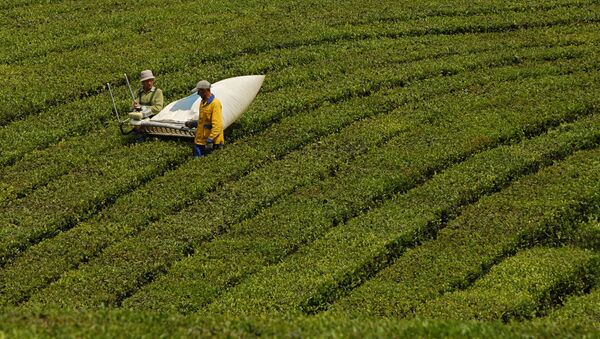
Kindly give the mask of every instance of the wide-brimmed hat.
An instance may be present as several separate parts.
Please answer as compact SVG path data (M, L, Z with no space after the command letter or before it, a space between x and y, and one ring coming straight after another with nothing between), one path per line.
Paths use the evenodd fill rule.
M206 80L202 80L198 82L196 86L191 92L194 93L198 92L199 89L210 89L211 87L211 83Z
M155 79L155 78L151 70L145 70L140 73L140 82L142 82L146 80Z

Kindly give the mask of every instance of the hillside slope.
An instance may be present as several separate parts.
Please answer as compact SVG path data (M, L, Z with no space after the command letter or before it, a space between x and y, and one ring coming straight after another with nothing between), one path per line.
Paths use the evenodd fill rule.
M97 2L14 0L0 5L4 19L0 31L0 127L0 335L29 336L311 336L575 336L599 334L600 260L600 50L600 3L592 0L512 1L328 1L191 1ZM128 90L122 74L136 75L143 69L152 69L168 102L183 97L200 79L217 80L245 74L266 74L264 85L248 111L226 132L226 146L206 157L193 159L190 140L149 137L142 142L118 132L106 83L111 82L121 112L128 110Z

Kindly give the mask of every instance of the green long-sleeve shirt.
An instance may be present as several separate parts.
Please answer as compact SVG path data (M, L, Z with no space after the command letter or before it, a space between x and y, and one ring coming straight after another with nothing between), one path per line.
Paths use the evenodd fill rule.
M140 89L137 94L137 100L140 105L150 107L152 114L158 114L162 109L164 104L164 100L162 90L155 87L151 87L150 91L144 92L143 89Z

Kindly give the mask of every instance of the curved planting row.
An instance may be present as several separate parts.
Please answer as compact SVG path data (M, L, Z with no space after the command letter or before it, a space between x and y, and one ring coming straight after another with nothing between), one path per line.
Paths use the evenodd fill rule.
M409 316L425 302L435 298L444 293L469 286L486 272L496 263L521 248L535 246L543 239L547 242L553 239L560 240L560 234L574 226L588 212L598 208L599 165L597 161L600 149L596 148L589 151L580 151L567 159L537 173L519 180L499 193L484 197L475 204L464 209L459 217L453 220L432 240L424 242L418 247L408 250L390 266L346 297L333 305L331 312L335 314L358 316L379 315L401 317Z
M296 82L286 91L264 97L260 93L257 101L271 100L252 110L242 117L239 131L234 129L233 136L237 137L246 133L263 129L265 125L287 115L315 107L328 100L339 100L345 96L362 93L374 87L381 87L387 79L377 76L374 80L370 74L362 82L356 83L350 75L345 75L351 89L347 89L337 84L345 79L341 74L335 82L330 76L337 73L321 73L316 75L304 66L307 60L298 57L295 53L287 53L282 61L273 55L262 60L261 58L241 58L241 69L254 70L258 73L273 67L272 60L278 60L276 68L290 69L289 73L275 74L273 79L269 78L267 82L279 83L278 79L284 79L292 77L309 78L308 82L300 83ZM0 164L9 164L15 161L33 149L43 147L67 135L80 134L101 126L108 120L112 118L108 111L110 99L103 95L64 106L54 112L47 112L47 120L29 119L0 128L0 136L6 141L3 145L0 160ZM484 35L483 39L459 37L457 44L465 47L447 51L446 43L452 43L455 39L424 39L423 44L436 44L436 52L425 50L402 57L393 59L392 63L416 61L426 65L428 58L438 58L446 54L451 56L462 51L494 49L486 41L505 41L507 37L500 34ZM563 42L556 42L553 38L542 40L540 45L532 45L526 33L523 38L510 35L511 48L517 49L506 53L503 57L518 62L513 53L521 51L525 61L533 53L539 55L549 51L527 51L528 46L546 46L566 44L565 50L556 52L558 58L580 56L585 53L586 47L567 46L582 43L576 39L568 39ZM356 56L366 52L365 48L380 50L372 43L367 42L356 48L351 48L348 55L344 52L333 53L332 57L324 60L336 60L345 72L354 69L361 68L361 63L354 62ZM189 73L166 75L161 81L169 82L171 88L175 85L183 91L188 89ZM315 58L323 52L323 48L300 53L308 58ZM404 70L398 76L407 75L402 81L410 81L411 70ZM444 68L438 67L439 74L450 73L454 66ZM590 40L596 30L590 26L590 35L583 40ZM207 73L219 72L217 67L205 69ZM396 48L400 48L411 41L402 41ZM385 46L393 50L393 42L388 42ZM532 31L532 37L539 35L539 31ZM543 58L553 58L551 53ZM289 99L295 97L300 98L295 101ZM306 86L311 90L303 89L302 85ZM382 64L390 64L384 59ZM336 50L334 45L330 52ZM66 111L71 114L63 116ZM389 51L381 54L388 55ZM313 90L318 87L320 91Z
M41 152L34 152L20 161L14 166L5 168L6 175L1 179L6 182L8 194L15 194L19 195L25 189L36 185L33 183L30 184L23 181L32 182L42 182L49 176L55 176L64 166L54 166L50 169L46 167L37 167L37 173L35 163L52 163L53 161L62 162L68 161L72 165L82 159L90 152L100 152L105 146L105 140L97 140L109 134L111 139L118 137L118 132L114 129L114 125L110 127L83 137L78 137L74 140L68 140ZM279 105L284 104L284 100L273 95L268 96L259 96L260 100L268 107L269 112L262 112L263 117L269 115L266 113L277 114L283 114L290 109ZM18 144L25 150L30 146L21 142L23 137L18 130L15 133L20 135L20 139L13 141ZM22 180L14 180L21 175L24 168L30 170L29 174ZM31 133L39 133L39 132L29 126ZM263 128L270 123L263 121L261 125ZM20 190L19 187L9 187L12 185L26 187ZM286 63L282 61L280 67L285 67ZM72 126L73 122L71 119L70 124L62 128ZM36 142L33 137L29 142ZM6 145L7 150L12 145ZM10 156L10 149L7 155ZM172 80L167 77L167 81ZM11 150L16 153L16 149ZM307 109L302 106L298 107ZM277 80L276 76L273 80ZM49 171L53 173L45 173Z
M597 332L598 271L597 224L599 201L598 69L597 32L600 4L594 0L498 2L460 0L453 3L380 1L278 1L242 2L218 3L179 1L167 8L157 0L149 0L129 22L124 14L113 15L115 29L93 32L112 15L90 16L82 26L76 22L95 10L122 10L128 3L44 3L13 0L0 26L0 43L11 34L16 44L30 43L30 57L11 47L0 52L0 77L6 79L0 104L12 118L0 114L0 335L111 336L270 335L405 336L570 336ZM216 79L255 71L269 75L253 109L228 133L228 146L206 158L192 159L184 144L158 141L134 145L116 135L90 146L85 137L102 137L114 129L105 90L100 84L119 77L113 62L129 62L128 74L152 67L170 95L188 94L190 77ZM23 84L41 80L43 70L56 85L54 93ZM127 90L118 80L119 107L128 107ZM188 34L198 27L215 27L212 34ZM20 36L11 33L13 22L23 30ZM424 316L451 320L419 320ZM73 312L63 308L94 309ZM175 25L172 20L187 11Z
M282 110L281 106L286 98L290 95L287 91L282 93L278 93L273 96L259 97L267 111L263 111L259 109L262 120L251 122L246 121L243 125L248 126L239 133L244 134L243 130L256 130L261 125L263 130L265 125L269 124L269 120L276 119L273 117L281 116L285 111L289 115L289 107ZM52 148L43 155L47 162L51 162L53 158L58 158L60 162L67 158L80 158L81 156L77 142L70 142L67 144L71 146L71 152L75 153L64 157L65 144L59 144L59 147ZM81 142L93 144L92 146L84 145L82 149L93 148L97 144L103 144L102 136L96 136L95 139L93 134L87 138L81 138ZM297 106L292 106L298 110L304 110L309 108L306 106L315 106L319 103L307 103L300 101ZM14 173L22 174L21 170L24 166L14 166L10 170ZM366 46L351 49L354 54L363 52ZM9 193L20 194L18 188L8 188ZM15 175L11 176L9 171L7 171L6 179L9 183ZM44 179L34 175L29 178L44 182ZM60 169L54 169L53 173L47 175L55 175ZM297 93L299 90L295 86L292 91ZM292 61L298 58L289 56ZM27 187L25 182L19 184ZM241 63L245 66L247 62L253 62L246 60L246 63ZM27 162L23 165L31 167ZM276 75L273 80L277 82ZM381 49L388 46L380 46ZM343 98L338 97L339 101ZM285 61L282 65L286 65Z
M570 245L593 250L599 252L600 250L600 216L598 213L594 216L591 216L589 221L586 222L581 225L575 230L569 234L566 234L564 242Z
M229 173L221 167L223 178L216 175L212 177L205 177L203 182L195 185L189 185L189 176L198 171L198 165L193 163L189 166L184 166L178 170L166 174L164 178L160 178L133 196L118 200L114 207L104 212L102 218L97 222L92 223L92 228L100 222L104 223L119 222L114 225L108 224L116 230L106 235L111 239L118 239L119 232L130 232L150 221L170 211L180 209L195 197L211 190L216 183L226 181L227 176L234 178L253 168L260 167L258 162L268 160L269 157L285 155L285 146L294 148L298 146L297 142L311 136L310 131L323 133L330 126L308 122L299 124L296 118L283 122L283 126L275 126L258 136L260 142L251 139L245 140L237 144L240 149L236 150L235 143L222 151L231 155L241 151L240 157L229 156L212 164L217 168L224 164L228 164ZM345 104L346 110L340 104L322 109L318 115L305 116L305 119L321 120L326 116L331 123L337 124L373 114L385 112L386 106L370 104L381 101L381 96L376 96L356 99ZM253 158L247 147L251 146L255 147L262 144L264 151L271 149L268 153L258 153L257 157ZM291 126L303 126L305 133L297 133L296 139L291 139L288 135ZM141 203L145 201L153 201L152 197L159 193L162 198L161 201L152 204L153 208L149 210ZM272 145L272 140L279 140L285 137L289 140L287 144ZM89 240L83 243L89 249L97 250L96 246L89 246ZM89 235L87 224L83 229L84 234ZM37 266L30 263L24 266L33 268ZM126 223L126 227L120 227L119 223ZM68 247L81 248L72 244ZM102 231L103 226L95 226ZM59 267L54 264L47 267ZM255 153L261 150L254 148ZM67 233L66 238L72 239ZM25 276L21 273L15 276ZM295 127L298 132L302 129ZM244 158L246 162L239 162ZM204 184L203 188L198 184ZM51 252L46 248L45 252Z
M545 309L562 302L565 296L575 293L581 293L589 289L593 279L593 273L600 269L600 256L589 251L566 247L556 249L540 247L522 251L494 266L488 273L465 290L447 293L431 301L426 302L415 310L415 315L422 318L439 319L455 319L502 320L506 322L513 319L526 319L536 317L544 313Z
M22 199L13 200L1 208L0 222L3 226L0 230L0 265L4 265L26 248L45 238L53 236L62 230L67 229L88 218L116 200L119 195L125 194L180 163L189 157L189 150L187 146L171 142L148 142L148 143L117 148L94 158L84 168L64 176Z
M593 115L553 130L539 136L511 146L503 146L483 152L436 175L423 184L405 193L398 194L380 207L335 228L324 236L281 263L264 269L216 301L209 311L228 312L257 315L263 312L312 313L322 309L369 279L406 250L431 237L451 219L464 205L471 204L486 194L500 190L518 177L526 174L580 149L597 145L600 140L600 115Z
M8 310L0 314L0 332L9 337L88 337L99 338L130 337L135 338L147 336L158 337L284 337L400 337L490 337L509 338L516 337L586 337L598 330L597 319L592 317L559 318L555 321L548 319L537 322L503 324L499 322L465 321L445 321L426 319L403 320L374 318L354 319L335 317L272 317L268 318L225 316L187 316L122 309L106 309L94 312L82 312L77 310L44 308L30 311ZM594 314L598 307L590 306L588 314Z
M186 164L181 168L158 179L131 196L117 200L114 206L103 212L102 217L90 223L79 224L76 228L40 245L25 253L24 258L5 270L4 277L19 277L4 281L7 291L4 295L13 302L24 298L24 294L42 282L54 279L64 271L77 264L83 258L88 258L96 253L107 244L142 227L149 222L181 208L189 201L211 190L211 181L203 190L190 186L187 178L195 172L196 165L190 166ZM434 95L455 91L473 86L478 86L488 78L485 71L479 78L473 74L465 75L469 80L462 77L426 81L415 90L413 85L402 90L402 95L397 95L394 90L364 98L360 98L326 108L316 117L337 115L348 116L366 116L384 113L387 109L399 105L398 101L420 101L423 96L430 98ZM497 71L505 77L511 78L527 69L530 74L536 74L531 66L526 63L512 67L513 72L506 75L502 68ZM313 156L335 156L337 162L342 161L341 155L324 146L318 146L314 151ZM348 127L344 133L327 138L324 142L347 138L355 138L354 127ZM343 154L351 155L362 151L362 147L352 148L345 144ZM274 175L268 172L279 166L289 167L289 165L275 163L261 172L267 177ZM152 209L144 208L143 201L152 201L155 195L160 195L162 199L152 204ZM266 146L274 138L276 134L268 133L261 138ZM550 71L545 63L537 66L542 73ZM319 159L325 169L332 160ZM228 160L232 165L240 161L234 158ZM242 152L244 160L251 154ZM236 170L239 174L244 172L243 167ZM294 187L298 184L289 183L287 187ZM254 186L252 175L248 180ZM245 140L240 145L246 145L249 140ZM398 128L404 125L390 124ZM283 153L276 152L277 156L281 157ZM214 178L212 182L218 182L219 178ZM280 130L285 133L287 126ZM379 137L384 138L383 130ZM382 101L390 104L381 105ZM238 187L245 187L243 182ZM175 217L179 220L187 218ZM273 190L267 187L265 191ZM385 132L390 134L392 129ZM377 101L378 105L371 105ZM313 125L308 123L307 128ZM64 252L67 247L69 252Z
M600 303L600 289L598 286L598 279L600 272L596 266L595 277L596 286L588 293L567 298L560 307L550 310L546 316L541 318L537 318L529 322L525 322L526 326L534 326L539 328L550 327L558 328L561 324L568 323L584 328L588 327L595 331L599 330L598 318L600 317L600 309L598 306Z
M288 31L274 30L268 25L256 27L254 19L246 21L244 17L229 23L223 31L212 31L210 36L201 45L212 44L213 41L227 41L226 44L214 44L215 48L208 50L200 48L197 41L184 42L171 36L181 36L180 25L166 25L161 28L162 34L148 39L137 39L118 46L105 45L100 48L78 50L62 53L50 53L45 57L57 63L44 64L37 68L29 64L20 68L14 65L8 70L12 75L5 85L13 90L8 91L0 110L0 124L4 125L13 120L43 111L52 106L68 102L81 97L94 96L102 89L102 84L109 80L115 80L113 68L106 65L126 64L135 69L152 68L160 74L188 68L206 61L222 61L241 54L256 53L274 48L291 47L305 44L309 41L313 43L322 43L361 37L390 35L394 37L409 35L448 34L472 32L512 30L527 27L536 27L577 22L594 22L597 18L593 5L567 9L563 8L543 11L543 15L538 15L536 11L522 13L477 15L467 18L460 18L458 23L449 23L447 17L440 18L439 22L428 20L427 25L417 22L382 23L373 27L365 26L346 26L332 27L307 24L300 37L296 34L291 36ZM55 75L55 91L51 92L34 91L28 84L39 82L42 73L46 77ZM231 31L243 31L249 28L267 30L259 35L231 35ZM86 69L81 69L71 75L64 74L65 63L72 65L86 65ZM155 55L146 53L157 45L161 46L160 52ZM491 24L488 26L473 26L472 22L479 21ZM195 20L185 16L172 19L174 20ZM415 26L427 27L414 30Z
M64 177L48 186L40 193L36 192L24 200L16 200L4 209L3 218L10 227L6 228L7 236L3 237L3 243L11 245L3 245L6 249L2 251L3 263L16 253L10 248L21 249L33 239L38 239L45 234L52 233L56 229L63 229L77 216L71 214L72 210L67 210L62 206L49 206L47 202L59 199L61 196L65 198L75 195L75 193L69 193L67 186L81 194L80 187L85 187L85 182L90 182L97 179L91 176L86 177L88 180L74 186L72 177L79 174L75 173L70 176ZM296 119L292 116L290 120L281 126L275 125L275 133L288 134L290 130L286 123L294 125L301 124L314 124L315 119L324 119L319 116L307 116L299 115ZM80 207L75 209L86 215L88 210L93 208L98 200L99 188L92 186L88 193L93 194L91 202L84 199L71 200L74 206L84 205L89 207ZM344 119L357 119L350 115L341 117L338 112L338 119L330 115L326 118L334 124L343 123ZM395 72L393 68L387 70L381 69L380 77L384 79L387 73ZM124 159L128 156L129 150L125 148L116 159L120 158ZM120 190L116 186L112 188L109 182L104 184L109 187L103 187L111 192ZM244 148L257 142L251 138L245 142ZM342 90L340 95L352 97L354 93ZM263 139L268 146L276 149L284 145L268 145L270 141ZM39 235L33 236L41 227L46 230ZM298 133L297 137L302 138L310 137L310 135ZM324 133L323 127L327 126L321 122L320 126L314 126L322 129L320 133ZM339 87L333 87L333 93L340 93ZM59 187L66 184L61 190L55 190L55 186ZM289 139L290 142L297 142L300 140ZM23 234L19 233L18 228L23 229ZM143 157L143 152L137 155ZM314 127L307 126L308 130ZM69 217L64 216L65 211ZM240 166L236 161L235 166ZM303 119L309 120L303 123ZM57 210L63 210L62 214ZM38 228L32 225L40 225ZM91 169L98 172L96 168ZM312 98L308 98L309 103ZM12 238L7 235L12 234ZM276 108L279 106L271 105Z
M357 91L361 92L365 91L367 93L381 87L385 87L385 83L383 84L375 82L377 81L382 82L376 78L371 80L375 83L366 88L356 90ZM340 93L341 97L336 98L340 100L347 96L352 96L356 95L355 90L346 91L341 91L337 88L334 88L334 93ZM435 75L438 69L443 68L447 72L449 72L448 69L443 66L440 61L440 65L436 65L436 68L434 68L434 71L426 71L425 75L429 75L426 73L430 73ZM410 80L410 75L406 74L406 80L396 80L393 78L390 80L386 80L391 84L399 81L401 82ZM302 105L311 107L311 98L304 98L309 102ZM268 107L280 107L275 102L270 105L265 105ZM278 94L281 99L287 97L287 93L284 93L284 95L280 95ZM270 110L276 112L282 110L279 108L274 109L276 110ZM423 77L423 75L417 75L416 78ZM314 100L323 100L321 97ZM271 118L269 119L273 119L273 114L270 114ZM72 150L77 151L76 146ZM470 67L478 66L476 63L474 66L467 66ZM547 57L544 53L543 59ZM334 99L336 94L332 94ZM381 76L385 76L385 73L380 75ZM268 102L268 98L264 98ZM256 123L257 126L261 123ZM401 73L400 76L404 76ZM348 86L352 86L350 83ZM281 100L280 98L275 100ZM384 70L382 68L382 73ZM275 117L277 114L275 112ZM89 139L85 141L90 141ZM332 97L329 98L332 99ZM419 65L414 65L417 66Z
M181 191L180 178L190 176L186 172L178 170L164 180L160 179L141 191L138 198L118 200L115 207L103 212L103 217L94 222L81 225L51 241L44 242L25 253L23 259L17 259L14 265L6 269L4 275L5 297L13 302L25 298L29 290L57 277L84 258L88 258L112 241L132 232L151 220L158 218L163 214L184 206L185 202L180 200L186 197L185 191ZM448 77L440 80L432 79L421 84L404 88L397 94L395 90L376 95L365 102L363 98L330 108L323 115L330 115L329 111L340 111L335 114L347 114L346 110L358 110L368 114L382 114L390 104L381 105L382 102L408 101L420 101L424 98L434 99L434 95L462 90L469 86L478 86L486 81L488 74L485 72L477 77L468 73L460 77ZM343 162L341 155L328 147L340 148L345 156L351 156L357 152L362 152L365 146L357 146L366 141L359 138L355 126L349 126L341 133L325 139L314 146L309 146L310 152L317 171L311 175L304 171L304 176L312 177L336 167L335 163ZM537 73L532 69L538 68L542 73L550 71L546 63L533 67L527 63L515 66L497 69L498 76L511 79L526 70L530 76ZM128 206L128 202L137 207L141 201L151 200L154 194L161 194L163 201L171 203L162 208L154 202L152 211ZM280 176L269 171L279 172L278 168L289 168L286 162L265 168L265 178ZM386 123L384 128L377 136L383 138L402 126L392 120L389 124L389 131ZM294 182L303 182L304 178L286 175L288 182L277 187L295 187ZM274 188L269 185L270 180L266 180L260 185L267 185L262 190L256 187L248 188L249 192L272 192ZM255 203L265 203L263 199L271 199L259 196L245 201L251 206ZM254 175L238 185L232 185L242 191L247 183L252 184ZM292 158L292 163L303 156L304 150L298 150ZM221 200L221 205L225 207L237 204L237 192L232 203L226 204ZM175 223L172 218L162 223L170 227L171 223ZM403 110L385 117L386 122ZM189 218L176 216L177 223ZM174 198L170 201L166 197L167 191ZM220 193L216 193L206 200L211 201ZM369 105L376 100L380 105ZM371 133L375 127L371 127L366 130ZM139 218L130 216L133 211ZM305 160L303 165L296 168L307 167ZM127 211L129 218L122 218ZM322 142L330 145L326 147L322 146ZM160 231L162 227L152 226ZM127 227L122 227L120 223L125 223ZM180 251L175 251L175 256L179 255ZM193 166L187 172L193 172ZM257 207L248 207L250 211ZM66 262L63 258L70 258Z
M56 52L66 52L75 49L86 49L103 48L111 37L113 45L138 44L143 40L160 38L164 35L174 36L178 33L178 42L184 46L199 42L193 39L181 39L187 27L196 27L186 24L203 22L213 25L210 33L219 35L235 31L249 22L257 22L259 16L264 16L265 6L251 3L229 6L220 5L218 15L214 15L210 4L201 4L190 2L178 2L165 9L163 2L149 1L132 16L128 11L118 11L130 5L99 1L92 4L88 3L56 3L37 6L33 8L9 10L5 11L5 20L0 26L0 39L7 47L0 59L4 63L14 63L21 60L35 59ZM410 21L418 18L443 17L467 17L479 14L497 14L501 12L521 12L544 11L565 7L572 8L590 5L589 1L560 1L547 1L542 4L535 1L528 4L521 2L490 6L465 2L461 3L455 2L451 8L441 8L435 5L420 2L421 8L407 11L408 8L395 6L381 11L382 2L368 10L358 8L349 4L343 7L331 4L336 7L336 11L331 11L324 16L322 7L331 5L327 3L322 3L317 12L310 4L294 4L292 10L305 12L303 18L298 19L295 26L309 29L317 23L328 26L345 26L350 22L354 25L384 21ZM268 18L262 20L267 37L275 34L269 26L275 24L276 17ZM271 13L285 12L289 5L273 2L269 7ZM176 20L181 25L176 29L168 26ZM244 9L244 13L240 19L240 9ZM257 12L257 7L261 7L263 13ZM52 39L60 35L60 40ZM147 18L154 18L150 23ZM182 16L182 11L188 15Z
M125 145L130 141L116 133L113 128L109 128L88 134L88 135L62 141L50 148L26 154L21 161L12 166L8 166L2 169L3 173L0 177L0 206L4 206L10 203L14 204L19 200L33 191L46 185L50 182L70 172L78 170L86 166L94 166L92 160L113 148Z
M591 2L583 0L556 0L540 3L534 0L527 1L495 3L466 1L456 1L450 6L442 6L434 2L407 3L402 6L388 6L396 2L386 1L361 1L366 8L360 14L350 1L347 8L325 2L321 6L334 7L339 11L326 14L315 10L310 3L282 4L278 2L272 2L266 6L267 1L260 4L250 3L221 5L219 15L204 10L204 14L210 18L212 23L216 20L225 21L231 18L231 13L242 14L246 16L262 16L279 12L283 9L297 11L306 10L305 18L309 17L313 20L324 21L329 18L328 25L357 24L376 21L396 21L435 16L467 16L474 13L488 14L503 11L519 11L546 10L560 7L585 5ZM37 37L36 43L61 33L66 36L85 33L108 24L103 16L109 13L116 17L114 23L125 24L120 21L120 11L133 6L125 2L117 4L104 0L100 0L93 3L68 3L57 1L46 4L34 4L26 6L17 5L17 1L0 5L4 11L6 19L0 25L3 29L21 28L21 32L35 31L45 35ZM177 9L191 7L189 2L179 1L165 10L163 2L152 0L147 2L145 7L139 9L142 14L158 8L166 15L170 15ZM57 26L49 26L46 32L40 30L35 24L49 23L48 13L55 14L54 20L68 31L66 33ZM131 25L136 27L138 16L129 16ZM376 4L388 7L384 10L369 4ZM80 22L86 15L90 22ZM197 12L201 13L205 7L197 7ZM63 41L55 41L54 46L63 44ZM264 13L253 13L260 8ZM210 6L210 4L201 4L201 6Z
M191 1L186 2L182 1L171 4L166 9L164 2L149 0L141 7L130 3L124 2L118 4L108 1L96 1L92 3L74 2L55 2L26 7L9 8L3 11L4 19L0 26L0 40L6 48L0 52L0 63L11 64L36 64L35 59L45 58L52 62L57 62L47 57L51 53L100 48L112 45L120 46L140 40L147 40L149 25L148 18L155 18L151 21L165 23L172 22L182 11L189 10ZM132 7L139 7L134 10L137 15L132 15Z
M441 136L441 128L437 122L433 124L431 133L425 133L425 127L417 128L397 138L382 149L367 153L371 160L362 159L360 172L353 167L343 172L337 171L336 177L297 191L294 195L279 201L275 205L235 228L230 232L203 247L193 258L213 257L210 261L194 264L204 267L213 263L218 266L203 272L222 282L244 272L249 272L259 267L261 262L272 263L277 261L302 243L311 239L334 224L373 204L374 200L384 198L394 191L408 188L427 177L428 173L479 149L487 147L505 138L518 137L522 129L535 131L541 127L574 115L590 113L585 109L579 113L568 107L556 108L556 112L545 112L541 115L525 105L524 121L514 121L511 129L508 122L500 123L507 128L500 130L491 116L504 119L515 111L498 108L489 112L489 134L486 139L480 134L482 127L475 114L472 129L461 135L454 132L455 142L464 144L446 144ZM92 264L65 277L35 297L43 302L62 303L77 300L74 304L94 306L101 302L103 293L84 292L90 284L81 282L93 281L97 272ZM562 95L571 96L576 89L579 80L587 85L588 80L578 74L574 76L542 78L536 81L541 88L552 84L550 88L563 90ZM547 93L530 84L519 84L515 87L522 89L521 105L529 102L531 96L543 103L539 106L545 108L562 101L565 97L541 98ZM464 100L457 100L462 97L453 94L448 108L455 114L464 114ZM488 94L493 97L507 89L503 85ZM404 149L410 162L398 157L398 149ZM424 135L435 135L440 139L416 141ZM515 97L506 97L504 105L509 104L515 107ZM482 97L474 97L472 105L481 104ZM464 121L458 122L448 117L448 122L464 126ZM274 223L284 227L274 230L268 226ZM426 106L423 113L427 119L431 109ZM245 252L231 252L231 246ZM196 281L200 284L210 284L214 281ZM432 144L441 148L433 153ZM424 147L429 150L423 159ZM382 171L389 162L389 171ZM227 267L227 272L217 268ZM423 116L417 116L422 123ZM242 270L237 274L236 267ZM92 296L101 297L99 301Z
M74 102L45 113L45 119L31 118L0 128L0 137L6 141L2 146L0 164L10 164L33 149L46 146L65 136L84 133L104 125L106 121L113 119L110 109L110 98L105 94ZM159 81L168 86L170 93L179 93L183 95L190 87L190 74L198 73L210 77L212 73L215 79L236 74L250 72L262 73L273 69L273 59L278 67L286 68L295 64L301 64L286 75L282 76L303 78L306 74L312 77L311 81L302 85L321 89L321 96L316 99L320 102L334 99L343 93L330 97L324 96L324 89L333 87L338 80L328 79L329 73L316 75L305 67L306 60L297 58L296 53L286 53L283 59L277 51L260 55L240 58L241 64L230 73L223 72L231 66L224 67L217 65L205 65L181 72L160 77ZM579 44L583 41L594 40L596 27L589 27L589 33L579 33L578 37L559 42L551 35L544 35L549 38L539 39L540 30L531 30L532 38L528 38L529 30L522 32L523 36L510 34L508 40L500 34L483 35L481 39L459 36L455 46L466 46L461 48L455 47L449 51L446 46L453 43L455 37L440 37L437 52L423 50L416 55L412 53L406 57L394 57L395 63L440 56L445 53L450 55L475 49L495 48L484 41L516 41L508 44L512 48L519 48L532 45L531 40L541 41L540 46ZM307 52L308 58L317 58L325 51L329 51L334 59L328 58L324 60L339 60L334 64L347 65L343 68L346 72L363 65L356 62L356 53L365 53L367 47L379 50L376 45L367 43L350 49L350 55L343 51L349 47L340 46L337 50L334 46ZM273 114L259 109L249 112L243 117L241 123L245 131L260 130ZM300 104L307 101L302 95L301 86L296 82L293 90L281 95L280 104L286 100L288 107L280 112L299 111L307 109L306 105ZM391 44L388 51L381 54L386 55L395 49L414 49L411 45L416 41L404 39L395 47ZM115 88L115 92L123 94L122 98L126 98L126 88ZM424 44L429 44L437 39L425 39ZM121 100L121 108L127 107L126 101ZM290 98L300 98L298 102L289 102ZM562 35L560 28L556 28L556 34ZM260 107L269 109L269 104ZM355 82L353 86L362 86ZM312 90L313 97L317 91ZM507 52L507 56L514 56ZM266 83L270 84L270 77Z
M148 303L151 307L172 309L177 308L184 312L197 309L227 288L234 285L263 266L276 263L308 242L330 227L340 223L362 209L370 208L371 201L385 197L390 186L401 191L404 185L410 187L421 173L414 167L425 166L442 167L441 160L463 150L454 144L447 145L439 152L434 152L431 140L417 142L412 135L403 135L400 142L391 143L384 148L370 153L373 159L364 161L356 172L341 174L339 170L335 178L325 180L323 184L301 189L292 196L277 203L254 218L234 227L231 232L199 248L194 256L176 265L146 296L144 291L123 304L129 307ZM417 135L439 135L440 131L429 132L418 129L413 132ZM151 306L159 295L169 295L157 300L166 300L166 305ZM481 147L487 142L493 142L493 139L477 140L479 144L470 147ZM388 173L381 168L391 161L397 167L391 167ZM403 173L399 166L405 166L415 172ZM405 151L409 160L402 160ZM431 160L424 158L427 153ZM243 308L244 303L236 304ZM457 133L454 129L454 139Z

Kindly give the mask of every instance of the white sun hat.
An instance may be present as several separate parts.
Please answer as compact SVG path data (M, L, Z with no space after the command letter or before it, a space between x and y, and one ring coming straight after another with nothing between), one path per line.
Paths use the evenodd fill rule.
M145 70L140 73L140 82L151 79L155 79L155 78L151 70Z

